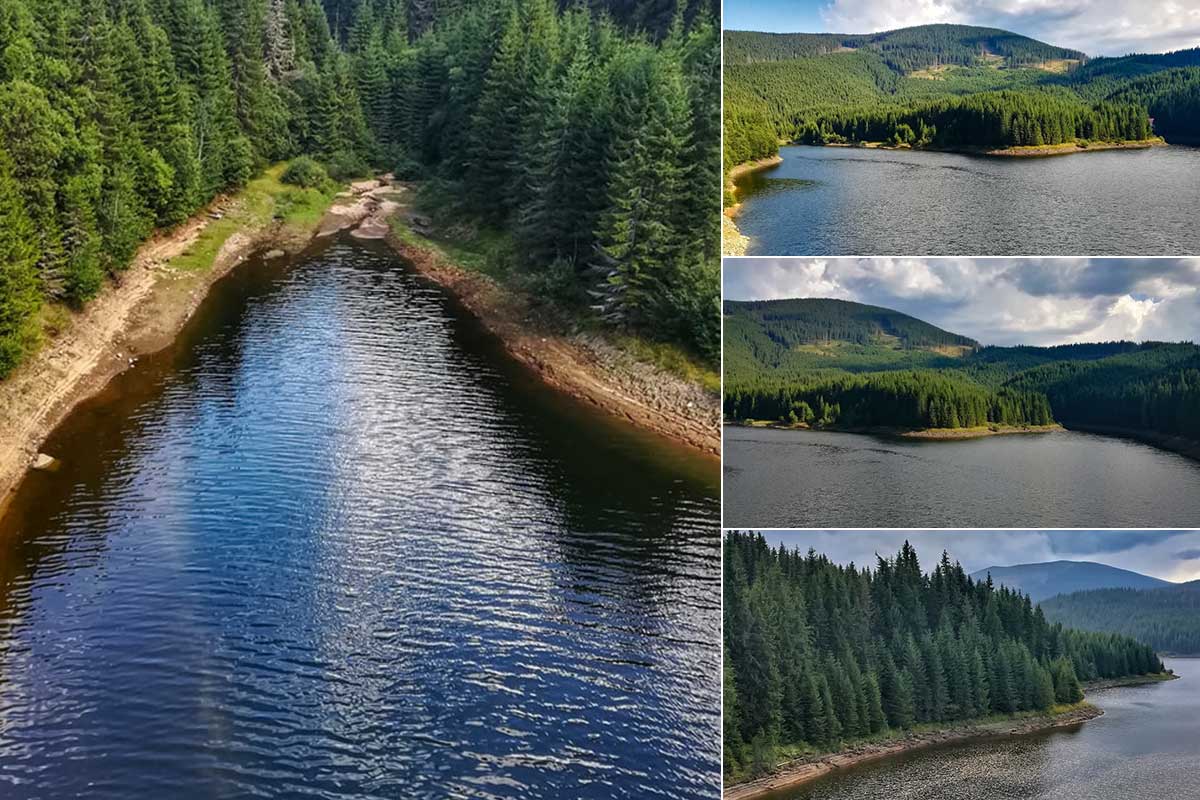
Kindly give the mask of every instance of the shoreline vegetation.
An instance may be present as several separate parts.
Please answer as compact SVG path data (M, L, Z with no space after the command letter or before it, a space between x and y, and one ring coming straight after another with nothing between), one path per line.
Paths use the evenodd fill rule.
M723 209L722 220L722 255L727 256L744 256L749 246L750 241L737 226L735 220L742 207L742 203L737 194L736 182L743 176L779 165L784 159L777 154L772 156L739 164L730 169L727 174L725 191L729 204Z
M403 183L393 185L390 178L352 183L343 191L297 190L278 181L286 166L279 163L236 193L222 196L175 229L159 232L139 249L129 268L104 286L97 297L80 311L62 310L47 340L0 383L0 515L17 487L39 460L41 444L75 407L102 390L113 377L135 366L140 358L170 346L216 282L255 255L274 258L298 254L314 240L352 229L357 238L385 240L420 272L443 287L504 342L508 352L557 389L639 426L716 457L720 450L719 396L703 379L688 380L652 363L652 347L639 342L614 343L600 332L567 334L568 327L533 322L529 298L459 265L432 241L415 232L422 217L398 213L405 207L396 199L413 189Z
M38 457L42 443L76 406L101 391L113 377L135 366L140 358L168 347L206 297L213 284L255 253L262 252L278 257L299 252L317 235L328 235L358 223L368 214L367 189L355 183L356 190L341 192L291 188L278 180L287 165L278 163L238 192L221 196L174 229L158 232L139 248L128 268L106 282L92 301L76 312L62 306L44 342L0 382L0 513ZM352 201L334 213L339 198Z
M440 229L432 228L426 217L405 208L392 216L386 242L421 274L444 288L502 342L507 352L554 388L642 428L718 458L721 450L719 381L687 364L682 370L662 365L653 344L630 337L619 340L553 309L535 308L535 297L486 273L486 264L473 265L483 259Z
M1161 137L1156 136L1146 139L1113 141L1077 140L1055 144L1000 147L959 145L955 146L931 146L915 147L907 144L893 145L883 142L833 142L811 145L797 141L788 146L804 146L923 151L952 153L1005 158L1032 158L1114 150L1141 150L1170 145Z
M1104 710L1085 700L1074 704L1059 706L1049 712L1026 712L1010 715L998 715L963 721L947 726L928 725L916 730L899 731L875 741L855 743L838 752L807 755L781 763L771 774L728 786L723 793L723 800L752 800L775 792L798 787L836 771L938 745L957 744L997 737L1030 735L1067 727L1077 726L1103 715ZM1179 679L1177 674L1163 673L1093 681L1083 684L1086 692L1156 683Z
M905 439L940 440L974 439L991 436L1046 433L1065 430L1064 426L1056 423L1047 425L1009 425L993 424L963 428L936 428L914 429L886 426L852 427L832 426L815 426L805 423L792 424L766 420L734 420L723 423L735 427L764 428L784 430L812 430L842 433L853 433Z

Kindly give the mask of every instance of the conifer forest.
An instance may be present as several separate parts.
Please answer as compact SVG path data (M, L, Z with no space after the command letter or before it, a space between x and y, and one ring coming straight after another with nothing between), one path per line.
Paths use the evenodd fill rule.
M761 533L730 531L724 541L724 769L728 779L771 770L781 756L806 752L836 752L856 742L925 725L1002 714L1044 711L1081 702L1084 683L1093 680L1164 672L1164 666L1152 648L1122 634L1084 632L1053 623L1026 595L971 578L945 555L927 572L914 547L906 542L898 553L870 565L836 564L820 553L769 545Z
M720 22L715 4L609 3L556 4L553 0L326 0L2 0L0 9L0 377L10 371L43 335L40 315L49 303L79 308L126 266L139 245L154 231L179 225L219 195L236 190L270 164L309 155L338 182L384 170L421 183L431 209L495 233L505 243L496 257L543 285L554 299L619 327L678 344L711 361L718 351Z

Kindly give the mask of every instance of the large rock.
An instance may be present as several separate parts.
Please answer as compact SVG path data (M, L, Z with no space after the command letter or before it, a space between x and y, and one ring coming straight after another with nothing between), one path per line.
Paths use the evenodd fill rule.
M56 471L60 465L60 461L49 455L44 453L38 453L31 465L31 468L40 471Z

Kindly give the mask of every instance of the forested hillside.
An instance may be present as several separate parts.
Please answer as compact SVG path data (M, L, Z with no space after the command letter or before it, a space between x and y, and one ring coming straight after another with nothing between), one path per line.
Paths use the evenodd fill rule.
M1111 632L1132 637L1162 653L1178 655L1200 655L1200 582L1192 582L1166 588L1148 589L1117 588L1062 594L1047 600L1043 605L1048 619L1085 630Z
M894 311L842 301L820 300L785 300L725 304L724 413L731 420L764 420L821 427L964 428L992 425L1068 425L1121 428L1200 440L1200 348L1193 344L1112 342L1042 347L986 347Z
M106 276L120 271L152 230L180 223L220 193L238 188L267 164L305 154L316 157L337 180L383 169L426 181L442 205L476 228L499 232L504 268L525 273L559 302L593 306L610 323L676 342L715 360L718 335L719 39L709 3L666 11L662 3L613 2L611 15L599 4L560 9L554 0L486 0L437 3L427 0L169 0L6 0L0 4L0 289L0 378L34 347L42 329L40 311L49 301L78 306L98 292Z
M1200 50L1088 60L1084 54L995 29L935 24L870 35L726 33L725 101L727 166L773 154L779 140L816 144L871 142L917 147L984 147L1039 146L1073 142L1138 140L1157 134L1174 143L1200 140Z
M1051 708L1083 699L1080 681L1162 672L1164 667L1152 649L1125 636L1075 631L1049 621L1027 596L972 579L945 555L929 574L923 572L915 549L906 543L897 555L868 567L835 564L819 553L770 547L760 533L730 532L724 543L724 764L727 777L736 778L769 770L785 755L808 751L838 751L858 740L925 724Z

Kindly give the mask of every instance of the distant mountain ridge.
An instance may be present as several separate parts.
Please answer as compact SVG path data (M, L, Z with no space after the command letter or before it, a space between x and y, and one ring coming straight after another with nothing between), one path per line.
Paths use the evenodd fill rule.
M727 64L743 64L784 60L864 49L878 52L888 65L904 71L941 64L973 65L988 57L1001 57L1010 66L1053 60L1087 60L1086 54L1080 51L1056 46L1003 29L969 25L931 24L863 34L813 33L770 33L731 30L725 32L725 58Z
M1104 589L1157 589L1178 586L1169 582L1132 571L1094 562L1061 560L1057 561L1003 566L994 566L971 573L971 577L976 580L985 580L990 574L994 584L1006 586L1029 595L1032 601L1039 603L1054 596Z

